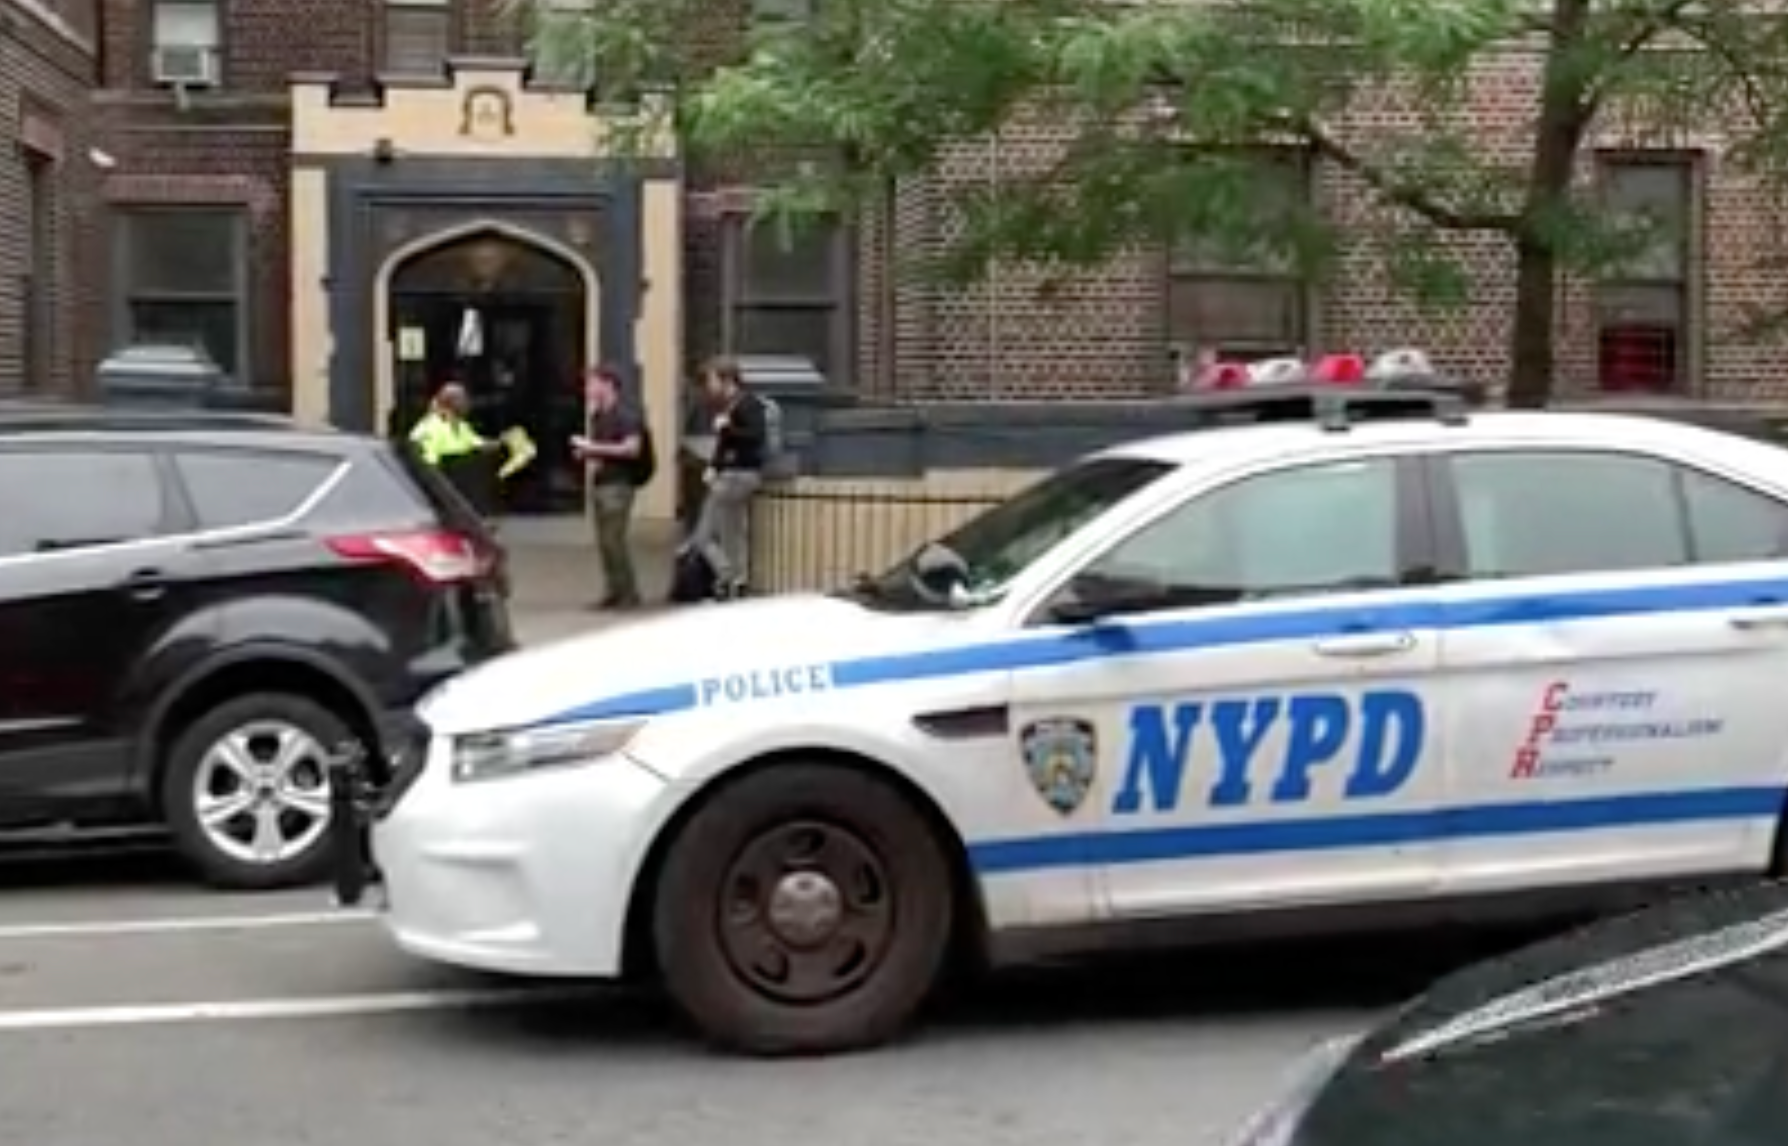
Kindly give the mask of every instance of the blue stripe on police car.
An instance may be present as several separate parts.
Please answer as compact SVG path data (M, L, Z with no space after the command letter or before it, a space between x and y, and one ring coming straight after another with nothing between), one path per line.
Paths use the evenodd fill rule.
M971 841L967 848L971 868L984 876L1019 874L1057 869L1274 854L1317 853L1355 848L1390 847L1619 828L1626 829L1699 822L1773 822L1781 814L1788 790L1778 784L1448 806L1441 808L1369 812L1115 830L1096 830Z
M806 663L753 666L777 679L800 680L803 673L822 668L831 690L855 689L996 672L1019 672L1113 658L1170 654L1205 647L1229 647L1384 630L1468 629L1739 608L1788 599L1788 578L1564 591L1544 594L1518 593L1456 601L1444 586L1393 603L1339 606L1328 604L1282 611L1232 613L1222 610L1163 619L1137 618L1110 625L1030 632L970 645ZM722 703L751 703L765 699L747 671L610 695L548 716L537 722L545 726L594 720L666 715Z
M1263 613L1222 611L1163 619L1137 618L1107 626L1023 633L980 644L767 667L768 676L708 676L609 696L560 712L541 722L546 725L612 718L668 715L720 704L749 704L792 694L795 684L825 680L828 690L847 690L1000 672L1020 672L1093 661L1383 630L1458 630L1742 608L1788 599L1788 579L1771 578L1614 588L1596 588L1539 594L1516 591L1459 600L1445 587L1410 593L1392 604L1339 606L1327 603ZM1694 822L1774 821L1781 813L1788 788L1774 784L1525 801L1419 810L1389 810L1215 824L1167 825L970 841L970 864L983 875L1166 859L1298 852ZM1413 753L1418 766L1422 727L1386 711L1379 721L1388 739L1380 748L1361 747L1349 779L1358 793L1404 782L1404 754ZM1229 736L1234 759L1253 758L1241 746L1253 736L1238 708L1203 714L1215 737ZM1165 771L1183 770L1175 752L1148 746L1137 767L1164 771L1160 784L1149 778L1151 799L1176 789ZM1214 802L1251 798L1225 768L1212 791ZM1288 794L1304 790L1285 773L1308 774L1301 761L1286 760L1273 789ZM1312 708L1305 709L1312 744L1321 745L1329 737L1317 734ZM1396 721L1402 721L1394 750L1387 742Z

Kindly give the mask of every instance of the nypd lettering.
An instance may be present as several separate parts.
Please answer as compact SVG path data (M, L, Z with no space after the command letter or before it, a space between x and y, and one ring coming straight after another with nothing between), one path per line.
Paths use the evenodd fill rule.
M770 700L829 691L833 685L829 666L821 664L757 669L702 679L697 686L699 702L703 707Z
M1315 692L1136 706L1128 715L1129 747L1125 769L1112 803L1113 814L1171 813L1187 798L1220 809L1263 803L1289 804L1309 801L1321 769L1345 770L1341 793L1347 801L1387 797L1406 785L1420 762L1426 731L1424 704L1414 691L1378 688L1355 696ZM1190 761L1210 761L1210 774L1188 777Z

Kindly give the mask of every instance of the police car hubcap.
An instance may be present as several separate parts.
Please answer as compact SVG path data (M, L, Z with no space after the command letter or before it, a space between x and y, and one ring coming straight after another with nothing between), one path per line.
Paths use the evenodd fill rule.
M842 904L839 889L828 877L816 872L796 872L785 876L777 883L769 903L769 922L776 935L787 943L801 947L811 947L828 939L837 929L842 917Z
M876 970L893 935L893 903L882 862L868 844L851 832L833 825L799 822L766 831L750 841L726 875L719 939L730 967L745 983L768 995L788 1002L815 1003L849 991Z

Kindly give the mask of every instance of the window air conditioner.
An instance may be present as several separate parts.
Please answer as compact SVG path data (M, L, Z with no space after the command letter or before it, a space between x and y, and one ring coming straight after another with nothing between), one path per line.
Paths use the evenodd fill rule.
M212 47L197 45L162 45L155 48L153 55L153 79L158 84L195 88L215 86L218 82L218 54Z

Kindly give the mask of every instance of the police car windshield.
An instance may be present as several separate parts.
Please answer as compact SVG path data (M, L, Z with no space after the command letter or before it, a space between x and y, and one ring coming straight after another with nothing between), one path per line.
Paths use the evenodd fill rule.
M1078 463L1041 480L933 542L930 546L947 551L966 569L965 589L976 595L996 592L1049 550L1116 505L1174 470L1171 464L1147 458L1100 458ZM916 553L885 574L859 584L856 595L866 603L887 607L920 609L940 607L941 601L916 590L914 583Z

